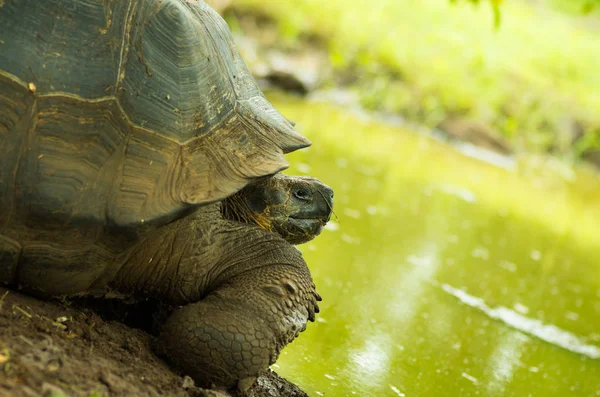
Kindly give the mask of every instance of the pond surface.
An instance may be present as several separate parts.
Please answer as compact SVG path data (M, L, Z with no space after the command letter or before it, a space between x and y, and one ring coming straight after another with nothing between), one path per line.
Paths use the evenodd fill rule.
M336 217L318 239L301 247L323 299L318 320L285 350L274 368L313 396L572 396L577 397L600 396L600 228L600 180L588 170L574 171L553 161L535 159L506 161L503 169L464 155L454 148L396 127L385 126L320 103L303 102L293 98L270 96L277 107L313 141L313 148L288 156L293 165L288 173L316 175L336 190Z

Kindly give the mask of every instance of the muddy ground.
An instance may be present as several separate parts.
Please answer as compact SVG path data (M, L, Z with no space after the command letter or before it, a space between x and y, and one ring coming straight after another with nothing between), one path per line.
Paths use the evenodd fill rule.
M93 397L110 396L166 396L189 397L212 396L217 397L236 396L236 392L210 391L196 387L192 379L172 371L169 366L153 353L154 336L144 330L128 326L114 318L123 318L123 307L115 311L95 302L81 301L43 301L0 286L0 396L29 397L39 396L50 397L77 396ZM303 397L307 395L294 385L271 372L259 378L246 395L254 397L263 396L273 397L282 396Z

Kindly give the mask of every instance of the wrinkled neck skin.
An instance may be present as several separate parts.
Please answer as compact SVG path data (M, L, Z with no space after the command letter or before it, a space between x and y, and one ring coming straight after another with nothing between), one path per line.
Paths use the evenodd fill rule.
M296 249L276 234L262 229L254 225L223 219L221 215L220 203L199 208L193 214L153 231L132 249L118 259L114 277L109 276L109 289L122 296L155 296L173 304L182 304L198 301L220 286L224 282L250 270L271 265L286 265L294 267L306 268L306 265Z
M239 192L225 199L221 207L221 210L223 218L247 224L254 224L265 230L274 231L272 222L268 215L268 209L262 212L258 212L251 209L248 202L242 194Z

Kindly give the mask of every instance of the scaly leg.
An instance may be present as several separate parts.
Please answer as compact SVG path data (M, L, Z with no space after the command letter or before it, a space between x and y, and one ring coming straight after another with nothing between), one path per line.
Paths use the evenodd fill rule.
M289 343L305 329L308 320L314 321L315 314L318 310L317 301L321 300L314 288L309 272L300 255L293 246L282 243L282 249L293 255L293 264L270 264L242 273L225 283L200 302L184 306L171 316L162 329L160 338L163 350L172 363L203 385L215 384L233 387L240 381L249 386L257 376L275 362L282 348Z

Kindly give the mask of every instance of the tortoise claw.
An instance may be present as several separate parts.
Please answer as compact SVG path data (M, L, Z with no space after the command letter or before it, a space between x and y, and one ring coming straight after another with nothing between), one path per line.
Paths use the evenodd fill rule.
M312 322L316 321L315 320L315 310L314 308L310 308L308 312L308 320Z

